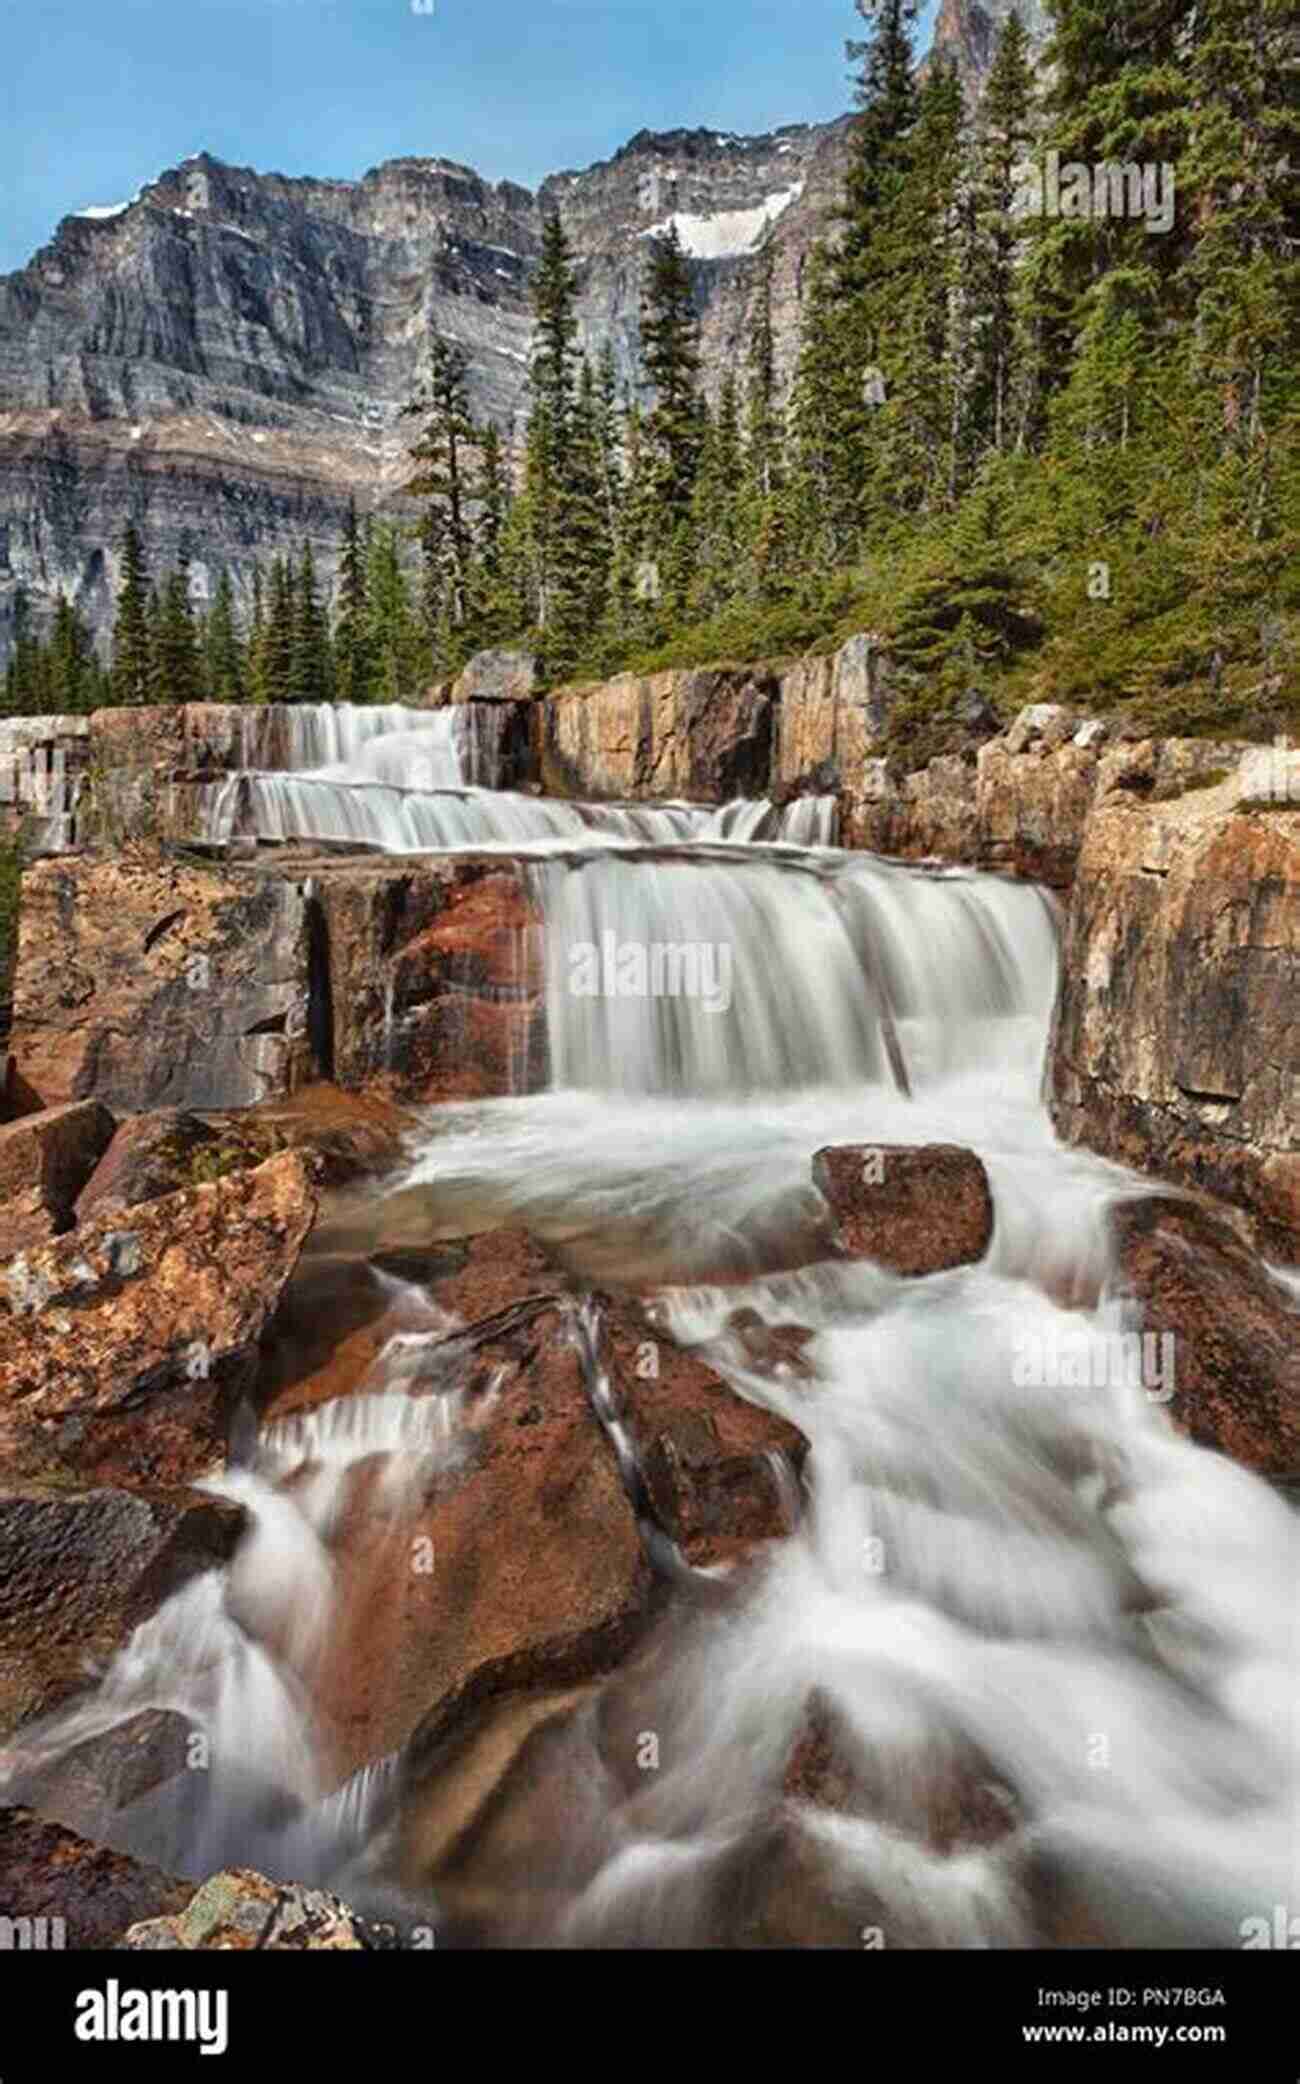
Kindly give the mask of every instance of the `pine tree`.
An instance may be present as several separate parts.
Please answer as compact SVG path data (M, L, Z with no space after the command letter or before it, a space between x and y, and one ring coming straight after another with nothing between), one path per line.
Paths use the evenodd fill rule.
M438 605L426 598L426 613L457 634L467 622L474 539L472 509L479 492L473 457L481 437L468 404L468 359L464 349L434 330L430 336L427 378L423 390L404 411L426 423L408 453L417 468L407 490L425 503L426 515L420 536L434 550L432 560L426 555L426 572L437 572L443 597Z
M972 410L975 422L972 450L975 460L989 451L1001 456L1024 438L1025 316L1017 281L1016 257L1020 234L1015 215L1019 191L1019 171L1025 164L1034 133L1036 94L1027 33L1018 13L1013 10L1002 25L980 108L970 222L971 245L962 290L978 322L972 376Z
M133 522L128 522L124 533L122 551L122 575L112 642L112 702L122 706L144 705L151 700L154 683L149 638L149 612L150 584L148 567L141 539Z
M339 578L339 603L334 642L336 696L340 703L364 706L371 698L372 664L370 646L370 617L366 565L354 502L350 502L344 531Z
M32 632L30 597L25 586L20 584L16 589L12 613L12 640L4 687L4 714L11 716L36 715L38 648Z
M244 654L236 622L233 587L229 571L222 567L211 609L204 621L202 642L205 700L223 704L241 704L247 697Z
M72 715L87 713L95 706L97 674L87 633L70 600L61 592L57 601L49 648L49 677L46 698L49 714Z
M300 704L319 704L333 699L332 668L327 620L321 604L312 549L308 542L304 547L295 582L292 612L292 655L290 669L290 699Z
M199 701L202 695L202 674L197 632L191 603L188 564L183 561L168 574L157 609L155 630L150 646L151 674L151 701L164 704L181 704Z
M674 220L667 233L650 241L650 262L642 300L641 337L645 378L653 400L643 428L652 490L653 519L657 543L680 549L682 537L688 533L693 493L704 430L699 381L698 325L690 270Z

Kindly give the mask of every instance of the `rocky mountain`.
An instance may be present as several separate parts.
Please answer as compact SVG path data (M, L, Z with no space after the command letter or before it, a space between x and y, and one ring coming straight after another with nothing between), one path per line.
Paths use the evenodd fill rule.
M761 250L772 249L779 349L788 366L796 343L804 267L839 189L849 119L823 126L794 125L760 138L701 131L638 135L607 163L551 176L536 194L435 157L387 162L357 181L288 178L230 166L203 152L149 181L131 201L68 216L25 268L0 280L0 667L7 654L15 596L25 586L39 613L66 590L102 639L110 622L124 522L134 517L157 569L185 553L200 597L224 564L246 604L256 564L309 540L328 583L347 501L378 511L398 500L406 469L402 407L413 391L431 322L470 351L476 408L508 429L522 425L530 328L528 285L545 214L558 207L579 253L584 341L594 351L611 340L625 373L636 359L642 263L648 236L674 219L693 261L707 368L715 379L734 362L745 333ZM1005 0L946 0L935 40L977 82Z

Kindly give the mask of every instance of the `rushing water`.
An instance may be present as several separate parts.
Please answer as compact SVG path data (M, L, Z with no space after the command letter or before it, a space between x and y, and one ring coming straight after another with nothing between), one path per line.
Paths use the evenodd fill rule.
M284 712L284 771L260 771L247 756L236 771L204 789L200 809L201 834L211 842L247 835L271 842L299 840L370 848L391 853L461 850L511 850L578 843L639 844L705 840L830 845L835 839L836 809L834 798L805 798L779 810L767 801L738 801L718 809L677 803L657 805L565 803L502 791L504 712L481 703L423 712L394 708L304 708ZM265 752L254 724L243 753Z
M243 814L323 827L325 800L387 845L461 815L461 841L518 818L580 823L583 843L528 865L545 921L551 1090L431 1115L423 1148L368 1213L363 1250L523 1223L590 1289L649 1288L659 1334L700 1351L739 1395L793 1420L811 1445L786 1535L754 1567L698 1584L652 1527L643 1531L675 1597L653 1653L591 1699L557 1708L527 1861L411 1875L419 1824L393 1761L339 1766L317 1713L324 1667L347 1670L348 1528L376 1518L400 1549L429 1486L448 1479L494 1419L491 1395L467 1401L446 1324L418 1288L393 1291L394 1327L358 1397L270 1430L215 1487L248 1507L252 1530L229 1570L199 1578L147 1624L73 1716L30 1734L10 1782L86 1826L66 1763L77 1747L149 1709L172 1710L209 1738L213 1770L93 1819L102 1834L193 1875L231 1859L337 1885L363 1905L414 1904L479 1940L724 1944L761 1934L851 1944L1241 1944L1245 1920L1299 1904L1297 1518L1268 1485L1180 1437L1165 1406L1108 1362L1134 1327L1114 1280L1106 1212L1139 1182L1055 1141L1040 1094L1058 951L1051 904L1025 885L753 842L768 812L733 806L708 833L685 808L625 814L447 789L455 726L347 744L346 775L241 779ZM914 1281L832 1258L810 1158L825 1145L942 1142L979 1151L994 1190L996 1236L983 1264ZM860 1792L841 1812L785 1796L782 1780L813 1698ZM574 1304L593 1411L631 1489L636 1461L601 1363L599 1305ZM1024 1369L1025 1356L1070 1351L1096 1361L1084 1389ZM935 1832L934 1791L951 1786L982 1828ZM798 1368L748 1335L754 1323L804 1335ZM596 819L619 816L631 851L591 846ZM629 1744L654 1734L655 1770L628 1772Z

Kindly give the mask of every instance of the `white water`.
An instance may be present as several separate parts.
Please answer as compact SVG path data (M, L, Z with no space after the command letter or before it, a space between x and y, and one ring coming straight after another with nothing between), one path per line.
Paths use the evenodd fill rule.
M695 840L755 840L829 846L835 837L836 809L834 798L808 798L778 812L770 802L741 800L716 810L679 803L656 805L566 803L500 791L506 716L498 709L479 704L422 712L399 708L299 707L275 711L283 761L274 772L259 766L269 752L267 726L255 711L240 721L244 734L240 769L201 791L200 836L215 843L246 835L277 844L294 840L365 847L388 853L534 849L577 844L667 844Z
M726 1942L735 1863L762 1869L777 1823L800 1863L779 1897L817 1896L849 1935L879 1930L886 1945L1241 1944L1243 1920L1300 1904L1298 1520L1268 1485L1180 1438L1170 1411L1119 1380L1088 1391L1018 1383L1018 1354L1083 1338L1100 1349L1136 1324L1114 1281L1106 1212L1141 1182L1055 1142L1040 1093L1057 958L1050 906L1037 892L993 878L909 870L862 858L748 845L758 806L731 807L712 833L612 828L614 818L698 818L685 808L623 813L389 784L383 738L347 751L347 777L274 776L287 817L318 823L327 802L393 844L459 814L480 836L490 820L596 819L637 852L593 845L594 824L545 831L565 852L529 866L545 913L552 1091L429 1116L426 1146L374 1217L378 1242L409 1244L524 1223L586 1284L654 1286L660 1333L701 1350L737 1393L791 1418L810 1442L798 1525L677 1629L635 1697L634 1728L655 1731L663 1764L632 1793L597 1719L574 1719L567 1741L585 1806L555 1804L553 1847L512 1880L549 1904L530 1937L575 1942ZM228 1858L371 1890L393 1871L386 1827L395 1771L383 1761L340 1787L314 1708L314 1684L339 1622L337 1546L358 1511L395 1526L431 1476L450 1480L492 1405L469 1414L435 1344L447 1323L414 1301L415 1323L386 1347L361 1399L270 1431L252 1468L224 1479L254 1520L231 1571L201 1578L145 1626L87 1705L33 1741L40 1768L147 1706L174 1707L210 1736L214 1768L187 1796L116 1818L116 1839L195 1875ZM835 1259L809 1164L822 1146L939 1142L976 1149L989 1171L997 1228L984 1264L914 1282ZM639 951L661 943L727 952L728 999L574 994L574 952L605 941ZM785 1797L782 1774L815 1692L863 1792L837 1815ZM938 1845L925 1820L934 1785L950 1778L995 1792L1006 1828L989 1844ZM799 1370L754 1343L754 1324L807 1333ZM448 738L400 749L400 767L444 757ZM621 1461L630 1439L613 1405L598 1414Z

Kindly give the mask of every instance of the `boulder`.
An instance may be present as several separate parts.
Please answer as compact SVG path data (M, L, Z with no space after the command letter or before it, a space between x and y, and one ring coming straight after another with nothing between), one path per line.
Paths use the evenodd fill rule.
M533 654L498 648L484 651L472 658L454 682L450 699L457 705L475 702L507 703L531 701L539 686L538 662Z
M77 1197L115 1133L112 1114L96 1100L74 1101L0 1126L0 1259L31 1245L43 1243L72 1224Z
M185 1908L193 1887L145 1864L92 1843L56 1823L46 1822L20 1807L0 1808L0 1902L21 1933L21 1920L46 1920L41 1936L46 1949L96 1950L121 1946L127 1929L141 1921L176 1915Z
M1151 800L1160 769L1151 765L1145 790L1115 784L1089 820L1067 926L1050 1062L1051 1111L1063 1138L1240 1206L1252 1215L1262 1247L1285 1263L1300 1260L1300 1071L1294 1011L1300 991L1300 825L1287 808L1239 810L1235 776L1159 801ZM1140 746L1116 748L1115 758L1140 756Z
M117 1127L110 1143L77 1198L75 1214L79 1224L105 1213L110 1206L125 1211L195 1184L195 1162L199 1153L213 1148L219 1142L215 1130L184 1110L168 1109L128 1118Z
M192 1575L227 1561L244 1522L241 1508L188 1491L127 1492L109 1489L78 1491L54 1483L7 1481L0 1485L0 1734L55 1707L88 1684L89 1660L106 1660L124 1646L134 1629Z
M917 1277L982 1260L992 1240L994 1212L985 1166L975 1154L955 1146L830 1147L815 1154L812 1180L829 1205L836 1224L841 1249L850 1257L872 1260L904 1276Z
M255 1374L256 1346L314 1222L318 1195L305 1158L287 1152L260 1167L117 1214L113 1210L78 1233L18 1256L0 1271L0 1442L52 1449L71 1468L103 1480L185 1482L209 1469L222 1450L226 1404Z
M1174 1393L1167 1407L1173 1422L1199 1444L1218 1449L1267 1477L1287 1477L1300 1472L1300 1313L1291 1294L1277 1283L1226 1221L1204 1205L1171 1196L1150 1196L1122 1203L1112 1214L1118 1282L1140 1305L1145 1331L1174 1336Z
M645 1626L660 1595L617 1455L591 1407L563 1273L525 1233L501 1232L380 1262L420 1289L422 1304L343 1282L337 1260L306 1269L277 1322L267 1358L270 1424L394 1381L389 1341L401 1332L423 1339L417 1372L401 1376L403 1391L437 1395L454 1388L465 1400L452 1454L394 1532L391 1516L358 1509L347 1518L338 1578L341 1606L316 1688L341 1775L415 1737L416 1760L427 1762L502 1695L581 1683L613 1667ZM605 1362L647 1485L651 1513L694 1564L730 1562L787 1529L781 1477L770 1458L778 1449L796 1461L803 1443L794 1429L738 1399L697 1356L678 1352L626 1298L603 1304ZM433 1568L394 1573L394 1538L405 1549L424 1538ZM335 1300L331 1335L312 1336L328 1295Z

